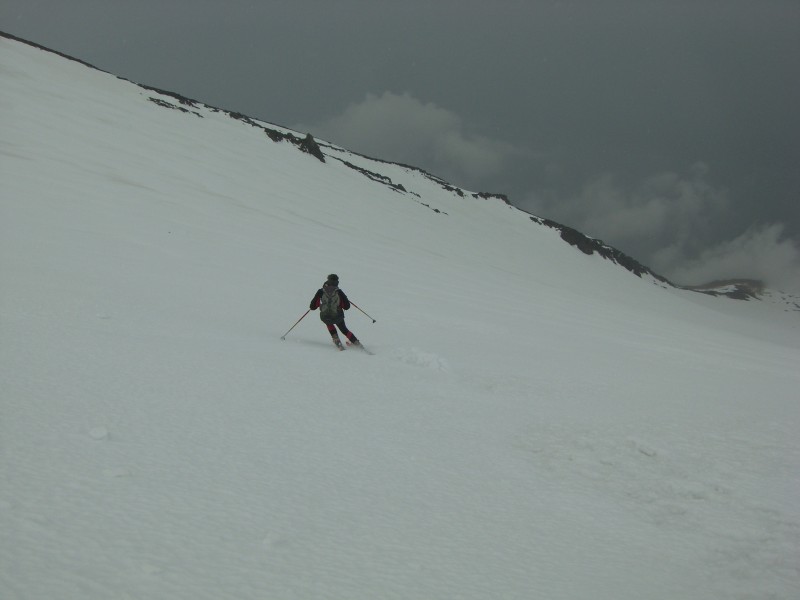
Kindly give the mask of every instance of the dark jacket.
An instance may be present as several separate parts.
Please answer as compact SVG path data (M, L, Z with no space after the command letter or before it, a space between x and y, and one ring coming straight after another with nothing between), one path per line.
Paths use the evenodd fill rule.
M336 320L335 322L342 321L344 320L344 310L349 310L351 304L345 293L341 289L337 289L337 293L339 296L340 304ZM315 310L320 307L322 295L325 293L321 287L316 293L310 303L310 310ZM321 319L322 315L320 315Z

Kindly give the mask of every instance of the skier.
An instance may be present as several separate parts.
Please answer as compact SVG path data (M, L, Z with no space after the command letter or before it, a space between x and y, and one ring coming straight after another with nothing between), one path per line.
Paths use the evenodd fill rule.
M347 328L344 318L344 310L349 310L351 304L345 293L338 287L340 278L335 274L329 274L324 284L315 294L310 304L310 310L320 309L320 318L327 328L337 349L344 349L336 329L337 325L352 345L360 346L360 342L352 332Z

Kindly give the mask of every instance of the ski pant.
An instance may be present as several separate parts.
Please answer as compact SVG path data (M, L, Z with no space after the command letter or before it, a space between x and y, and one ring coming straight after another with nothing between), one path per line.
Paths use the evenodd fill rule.
M343 319L339 320L334 323L325 323L328 330L333 339L338 339L338 334L336 328L337 326L350 342L354 343L358 341L356 337L347 327Z

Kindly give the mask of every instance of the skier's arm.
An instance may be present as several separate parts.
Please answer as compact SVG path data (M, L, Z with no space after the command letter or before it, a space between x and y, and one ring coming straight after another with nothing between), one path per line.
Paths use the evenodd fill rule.
M341 308L344 310L349 310L351 304L345 293L341 290L339 290L339 292L341 303Z
M316 310L320 305L320 301L322 293L322 291L320 288L312 299L309 306L310 310Z

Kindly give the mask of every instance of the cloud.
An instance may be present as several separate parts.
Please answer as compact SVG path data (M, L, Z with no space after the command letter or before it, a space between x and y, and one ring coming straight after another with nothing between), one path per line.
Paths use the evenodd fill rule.
M569 196L532 194L530 200L534 208L544 215L574 227L593 237L611 241L614 245L650 252L667 243L689 245L703 237L716 218L728 209L729 203L725 192L710 185L706 180L707 167L702 163L696 163L686 177L670 172L661 173L647 178L639 184L626 186L620 183L610 174L600 175L583 185L578 193Z
M677 282L684 284L701 284L715 280L742 277L748 277L765 281L769 287L800 294L800 247L797 242L784 236L784 226L779 223L751 228L733 240L726 241L702 251L697 257L688 260L673 248L664 249L664 254L659 260L659 252L655 257L657 262L662 261L667 264L672 264L671 277Z
M685 174L666 172L654 175L634 185L622 185L613 175L603 174L589 181L575 195L531 193L529 199L532 211L575 228L590 236L601 239L629 254L678 284L701 284L720 279L741 278L762 279L768 286L800 293L800 244L786 235L784 226L777 223L753 226L731 238L731 225L736 215L725 191L708 182L709 169L704 163L697 163Z
M295 129L312 132L316 136L352 150L382 159L421 167L455 184L467 187L479 185L482 180L501 174L510 159L524 155L525 151L510 144L466 131L461 118L453 112L430 103L424 103L407 93L398 95L388 91L380 95L368 94L363 101L349 105L342 113L320 123L297 125Z

